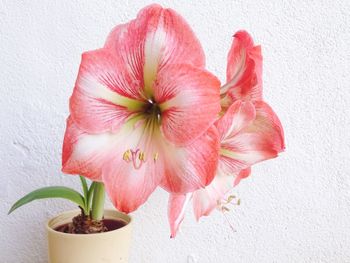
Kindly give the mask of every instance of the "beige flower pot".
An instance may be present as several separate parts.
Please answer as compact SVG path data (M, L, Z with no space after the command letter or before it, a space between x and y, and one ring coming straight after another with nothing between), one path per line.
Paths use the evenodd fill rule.
M49 263L115 263L128 262L129 249L131 240L132 220L130 216L114 210L105 210L104 215L105 219L121 219L127 222L127 225L121 228L108 232L96 234L69 234L60 232L53 230L59 226L71 222L73 217L77 215L80 211L76 210L63 213L48 221L47 225L48 237Z

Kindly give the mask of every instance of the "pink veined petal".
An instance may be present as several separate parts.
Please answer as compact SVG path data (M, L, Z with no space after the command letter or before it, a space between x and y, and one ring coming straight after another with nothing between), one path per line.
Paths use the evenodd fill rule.
M240 172L235 179L234 184L234 186L237 186L240 182L243 179L248 178L246 177L250 176L251 172L251 167L244 169L240 171Z
M225 115L220 118L220 119L216 121L216 126L220 135L221 140L223 143L226 139L234 137L240 131L251 124L255 120L256 116L255 106L249 101L236 101L228 109Z
M163 163L154 161L153 157L155 153L159 152L158 147L158 139L160 135L159 127L157 133L150 132L145 128L146 124L132 125L135 123L127 123L116 133L88 134L79 130L73 121L69 118L63 150L63 173L80 174L91 179L101 181L105 183L107 193L115 207L121 211L128 213L133 211L145 202L149 196L159 184L164 173Z
M269 106L263 101L253 102L256 110L256 118L252 123L243 129L233 137L226 138L221 142L220 157L220 166L228 172L232 172L233 173L247 168L256 163L272 158L277 157L278 153L284 150L284 140L283 129L277 116ZM229 110L227 114L233 113Z
M255 63L255 67L254 67L257 84L255 88L254 86L255 91L253 90L251 95L253 99L258 100L262 100L262 72L263 68L262 63L262 59L263 61L261 46L259 45L257 46L255 46L251 49L250 50L248 55ZM248 94L248 92L245 93Z
M168 207L168 218L170 226L171 234L170 238L175 238L175 237L184 218L185 212L185 210L192 196L192 192L187 194L170 194L169 198Z
M240 180L249 176L252 169L248 168L242 170L237 174L233 173L231 174L227 174L219 169L218 173L210 184L203 189L199 189L193 193L193 207L196 219L199 220L203 216L208 216L220 203L229 191L240 182Z
M181 64L183 65L175 65L159 72L154 88L155 92L155 99L160 105L162 112L162 130L166 138L177 145L186 145L192 142L201 135L212 125L221 109L219 102L220 98L219 94L220 82L215 76L205 70L199 69L189 65Z
M223 173L218 172L218 173L210 184L203 189L199 189L193 193L193 207L195 216L198 221L201 216L207 216L216 208L219 203L223 198L227 192L233 188L233 182L236 174L227 175Z
M127 213L135 211L139 206L146 202L149 196L155 189L158 185L162 175L163 167L162 163L149 161L145 162L139 169L135 169L131 164L126 162L121 158L116 158L103 167L103 181L105 184L107 193L115 207L120 211Z
M248 64L245 72L242 77L240 81L235 84L227 93L229 97L230 97L232 101L240 100L262 100L262 73L261 69L256 69L256 63L246 63Z
M134 211L147 200L149 196L161 182L165 172L164 162L160 160L156 156L161 155L161 146L162 138L159 129L148 134L149 130L145 129L146 124L135 127L133 133L127 132L118 134L118 141L115 145L115 157L103 167L102 179L105 184L107 192L112 202L117 209L126 213Z
M103 166L108 159L112 149L110 146L114 138L105 134L97 135L90 135L78 128L76 124L73 121L71 117L68 117L66 130L64 138L62 157L62 172L69 174L78 174L95 181L102 181L101 175Z
M216 126L220 135L221 148L220 150L219 165L220 171L225 174L228 175L234 174L245 168L243 164L234 159L229 158L223 154L228 150L224 148L226 144L227 146L227 141L235 138L239 133L241 131L253 123L256 118L256 112L255 107L253 103L249 101L236 101L229 107L224 115L216 122Z
M172 193L183 194L193 191L210 183L215 175L217 169L219 141L217 129L213 126L194 143L185 147L178 147L170 143L164 139L159 131L150 139L138 140L124 137L120 141L120 146L129 145L128 140L137 141L141 141L133 148L145 149L146 162L137 170L134 169L120 158L120 152L116 149L116 154L119 158L110 162L103 170L103 181L105 182L107 191L117 209L126 212L134 211L140 205L146 201L149 195L160 182L163 188ZM123 151L125 151L125 147L122 147Z
M245 132L256 132L260 134L266 134L268 139L270 140L270 144L275 152L279 153L285 150L284 133L282 125L278 117L271 107L267 103L263 101L255 101L254 105L256 109L256 118L253 124L247 128Z
M225 108L229 107L230 103L239 100L262 100L262 65L261 46L255 46L251 37L246 31L239 31L234 35L234 39L228 55L227 72L227 83L221 88L222 102Z
M187 23L181 16L171 9L163 9L160 5L154 4L143 8L138 14L136 19L127 24L117 27L111 32L106 41L105 47L114 52L120 54L125 63L137 78L142 79L145 89L145 94L150 95L157 72L172 64L179 64L186 63L198 67L204 68L205 64L205 57L200 43Z
M125 69L125 65L121 64L117 57L105 50L101 49L84 53L73 93L70 100L70 107L71 117L79 128L90 133L99 133L118 130L120 127L131 114L142 108L143 100L139 95L140 91L140 86Z
M161 185L166 191L173 193L183 194L194 191L207 185L213 180L217 169L218 162L219 140L218 133L215 127L213 125L208 131L201 136L193 143L185 147L177 147L170 144L163 145L162 153L159 154L159 157L164 164L164 176Z

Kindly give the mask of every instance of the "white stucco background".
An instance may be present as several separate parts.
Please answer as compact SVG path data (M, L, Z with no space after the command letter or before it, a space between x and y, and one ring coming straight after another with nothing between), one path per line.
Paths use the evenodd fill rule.
M233 233L222 215L218 211L196 223L190 209L176 240L170 239L166 214L167 208L167 194L161 190L156 191L145 205L134 214L135 224L130 262L182 263L285 262L350 262L350 22L350 2L345 0L321 1L160 1L163 5L175 9L185 17L201 41L207 56L207 67L224 81L227 54L233 33L240 29L246 29L263 48L264 62L264 96L277 113L284 125L287 150L281 157L255 166L251 177L241 183L235 192L242 200L242 205L226 215L237 231ZM79 179L61 174L61 147L68 108L68 100L74 84L82 52L101 47L110 29L135 17L138 10L151 1L24 1L0 0L0 141L0 263L46 263L46 239L44 224L47 219L60 212L75 207L64 201L43 201L33 203L7 217L6 213L11 204L24 194L39 187L51 185L64 185L79 188Z

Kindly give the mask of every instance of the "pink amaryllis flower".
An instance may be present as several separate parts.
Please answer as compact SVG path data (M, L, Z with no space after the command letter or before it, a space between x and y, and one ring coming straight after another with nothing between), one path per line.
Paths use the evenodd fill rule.
M140 11L136 19L126 24L117 26L108 37L105 46L101 49L84 53L73 93L70 102L70 115L68 119L63 149L63 172L71 174L80 174L96 181L104 182L108 193L116 208L125 212L131 212L143 204L158 185L170 192L181 194L193 191L210 183L214 177L218 160L219 138L216 128L212 126L220 110L219 79L204 69L205 60L201 45L184 19L170 9L164 9L158 5L151 5Z
M255 46L252 37L245 31L239 31L234 34L233 42L229 51L227 59L228 60L226 72L226 84L220 88L221 100L221 104L224 111L236 100L262 100L262 64L261 45Z
M250 175L252 165L262 161L276 157L284 148L284 138L282 126L277 116L268 104L262 101L262 89L261 76L262 60L260 47L254 45L252 40L247 32L241 31L234 35L233 43L228 56L227 73L227 83L221 88L223 115L215 124L220 136L219 163L216 176L208 186L185 195L175 194L170 194L168 214L172 238L176 235L178 228L184 217L185 207L192 198L194 211L197 221L202 215L207 215L221 203L227 193L244 178Z

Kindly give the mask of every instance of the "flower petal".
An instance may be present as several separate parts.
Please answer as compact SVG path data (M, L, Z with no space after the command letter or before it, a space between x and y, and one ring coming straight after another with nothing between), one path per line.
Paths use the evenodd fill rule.
M239 174L236 177L234 182L234 186L237 186L240 182L243 179L248 178L246 177L250 176L251 172L251 167L249 167L249 168L241 170Z
M164 164L164 176L161 185L166 191L173 193L180 193L184 194L204 187L212 181L216 172L218 161L219 140L218 133L215 127L213 125L208 131L191 144L185 147L176 147L171 144L163 145L162 153L159 156Z
M208 216L221 202L230 190L239 183L240 180L249 176L251 171L249 168L242 170L237 174L227 174L223 172L219 169L219 170L216 176L210 184L203 189L199 189L193 193L193 207L196 219L199 220L200 217L204 216Z
M185 210L192 196L192 192L187 194L170 194L169 198L168 207L168 218L170 226L171 232L171 238L175 237L178 231L179 227L182 222L184 218L185 212Z
M103 180L105 184L107 193L115 207L120 211L127 213L134 211L147 200L149 196L159 184L163 170L161 162L146 161L139 169L135 169L131 164L126 162L121 158L115 158L114 160L106 164L103 169Z
M158 141L162 140L159 128L157 132L150 131L146 129L147 125L145 122L134 126L135 122L129 121L116 133L88 134L80 131L71 119L69 119L65 138L63 154L63 171L67 173L80 174L94 180L105 182L106 190L112 202L115 206L119 210L127 213L133 211L146 201L148 197L159 184L164 173L163 163L154 161L153 154L159 152L158 148Z
M253 102L256 110L256 117L252 123L244 128L234 136L225 138L221 143L220 156L220 167L225 167L227 173L233 173L249 167L255 163L276 157L278 153L284 150L284 138L282 126L277 116L269 106L263 101ZM233 118L228 115L234 115L234 112L229 110L226 114L228 114L227 118Z
M231 102L238 100L262 100L262 65L261 46L255 46L251 37L246 31L239 31L234 35L234 39L228 55L227 72L227 83L223 86L221 90L223 106L227 108Z
M78 75L73 94L70 100L70 108L71 116L78 127L89 133L99 133L117 130L131 114L139 109L143 106L144 102L140 101L140 87L126 70L124 65L119 61L117 57L105 50L101 49L84 53Z
M115 153L113 159L104 165L102 178L106 185L106 189L113 204L119 210L128 213L135 210L147 200L150 195L160 183L165 172L164 162L154 156L161 155L161 149L160 145L163 140L159 128L151 131L147 129L149 124L145 123L133 128L132 132L123 129L118 135L118 140L115 146Z
M229 107L225 115L220 118L216 123L216 126L220 135L221 142L225 142L225 140L233 137L244 128L250 125L254 120L256 116L255 106L251 102L247 101L245 102L241 101L237 101L230 107Z
M216 208L218 204L229 190L233 188L234 175L227 175L219 172L215 177L211 183L203 189L196 190L193 194L193 207L196 218L198 221L201 216L207 216Z
M261 101L255 101L254 105L256 109L256 118L252 124L244 131L246 132L253 133L257 133L266 139L266 143L271 146L272 149L277 153L283 152L285 148L284 137L284 133L282 125L278 117L271 107L265 102Z
M105 47L117 53L122 54L124 61L137 76L143 75L143 82L145 89L145 93L149 95L157 72L169 65L186 63L194 66L203 68L205 65L205 57L200 43L187 23L181 16L171 9L163 9L160 5L154 4L143 8L138 14L136 19L125 25L116 27L110 34L106 42Z
M160 105L162 113L162 129L166 138L177 145L185 145L190 143L203 134L216 119L218 114L221 110L219 100L220 100L219 93L220 82L216 77L207 71L183 64L170 67L159 72L154 88L155 92L155 99Z
M73 121L71 117L68 117L66 130L64 138L62 157L62 172L69 174L79 174L95 181L102 181L102 168L109 156L112 150L111 144L115 138L108 134L90 135L78 128L76 124Z

